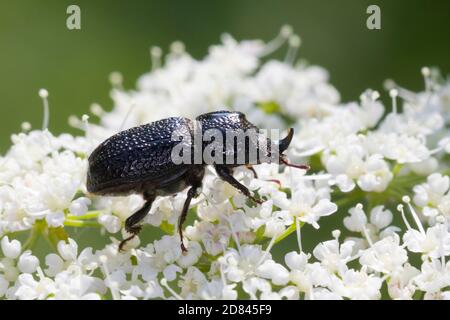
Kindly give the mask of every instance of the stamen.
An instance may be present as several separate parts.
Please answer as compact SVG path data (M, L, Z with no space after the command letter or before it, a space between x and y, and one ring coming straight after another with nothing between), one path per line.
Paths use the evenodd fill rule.
M81 119L82 125L82 130L86 131L85 132L85 135L90 143L89 127L90 129L89 120L89 116L85 114L84 114Z
M223 271L223 264L221 263L219 263L219 267L221 279L222 283L224 287L227 285L226 278ZM222 245L223 249L223 252L225 252L225 250L226 250L224 245Z
M402 204L400 204L397 206L397 210L401 213L402 217L403 220L408 230L413 230L406 218L405 211L404 213L404 208Z
M446 268L446 260L444 252L444 236L440 237L439 249L441 257L441 266L443 272ZM448 232L447 222L446 218L442 215L440 215L436 217L436 222L441 223L444 227L445 232Z
M87 127L89 124L89 116L85 114L83 114L82 117L82 122L85 128L85 131L87 131Z
M314 147L301 152L296 152L295 150L293 154L297 157L301 158L306 157L308 157L317 153L323 150L325 148L322 146L316 146Z
M416 93L413 92L402 87L401 87L397 84L391 79L388 79L384 81L384 87L385 89L391 91L389 90L396 89L398 92L398 96L402 98L404 100L409 101L411 102L416 100Z
M278 233L276 233L272 238L266 249L263 254L261 258L256 265L257 266L259 266L265 259L269 253L275 243L276 240L280 234Z
M429 155L431 156L440 152L443 150L444 150L445 147L443 146L439 146L441 147L438 147L429 151Z
M392 99L392 112L395 114L397 114L397 102L398 90L396 89L391 89L389 93L389 94Z
M380 98L380 93L377 91L375 90L371 92L371 97L373 101L375 101Z
M295 218L296 228L297 241L299 249L299 253L301 253L303 251L302 248L301 233L301 229L300 222L298 218Z
M111 292L114 301L115 300L120 300L120 294L117 288L115 284L117 283L112 281L110 276L107 264L107 261L108 259L106 255L101 255L99 258L99 260L101 264L103 270L102 271L105 276L106 279L109 284L109 286L108 286Z
M151 64L152 67L151 70L154 71L160 68L161 66L161 60L162 52L161 48L157 46L154 46L150 48Z
M28 122L23 122L21 125L21 127L22 131L27 132L31 130L32 128L31 124Z
M42 130L44 130L48 129L49 121L49 112L48 95L48 91L45 89L40 89L39 91L39 95L43 101L43 106L44 114L43 121Z
M311 283L309 290L309 299L311 300L315 300L313 289L313 285Z
M297 54L298 48L300 47L301 43L301 38L298 36L294 34L289 37L289 46L284 62L289 65L294 65Z
M449 148L450 148L450 137L447 137L442 139L438 142L438 146L435 148L429 151L429 155L431 156ZM421 142L425 144L426 144L426 137L424 136L419 136L422 137Z
M74 115L70 115L68 119L68 125L72 127L84 131L84 127L83 123L78 117Z
M179 41L176 41L171 44L170 49L171 53L177 56L179 56L185 53L185 46L183 42Z
M306 175L299 177L300 179L305 180L310 180L314 181L319 180L329 180L333 177L332 176L331 174L316 174L312 175Z
M37 272L37 274L41 281L42 280L46 278L46 277L41 267L39 265L36 270Z
M226 221L227 221L230 227L230 230L234 240L238 249L239 254L241 254L241 248L238 236L230 220L225 215L221 214L222 218Z
M124 128L129 117L136 106L136 105L135 101L132 101L130 105L129 109L122 122L120 128L119 126L119 131L122 131Z
M116 71L117 72L112 72L109 77L109 80L113 88L118 89L123 89L123 77L121 73Z
M173 296L174 297L178 300L183 300L183 298L170 287L167 282L166 278L162 278L160 281L161 285L165 287Z
M426 233L422 224L417 214L412 206L410 202L410 197L408 196L404 196L403 198L402 196L402 201L404 201L406 203L409 208L414 219L416 224L423 235L426 235Z
M280 31L276 38L267 43L262 52L260 55L262 57L269 55L279 49L286 41L292 34L293 31L291 26L289 25L284 25L280 30Z
M93 103L90 107L90 109L91 113L98 117L101 117L105 115L106 113L100 105L96 103Z
M363 227L363 233L366 239L371 247L373 246L373 243L371 239L367 229L365 224Z
M422 67L421 72L424 78L425 85L425 89L428 94L431 90L431 72L430 68L426 67Z
M334 238L338 241L341 234L341 231L338 229L334 230L332 232L333 239Z

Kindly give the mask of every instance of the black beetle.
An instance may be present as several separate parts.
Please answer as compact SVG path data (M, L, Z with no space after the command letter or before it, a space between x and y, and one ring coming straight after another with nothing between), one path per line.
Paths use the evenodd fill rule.
M190 187L178 223L178 230L181 240L181 250L186 251L183 241L182 227L188 211L191 200L198 195L198 190L202 184L206 164L202 159L201 163L193 164L186 163L174 164L171 155L172 149L181 141L173 139L172 134L176 131L183 132L189 136L194 136L194 121L180 117L172 117L123 131L109 138L97 147L89 157L89 165L87 177L87 191L96 195L119 196L133 194L142 194L146 202L143 207L128 218L125 223L125 228L132 236L122 241L119 247L120 251L126 242L134 237L141 229L140 223L148 213L156 197L171 195ZM217 111L204 114L196 118L197 122L201 124L202 134L209 129L217 129L223 132L227 130L240 130L259 129L247 120L242 112ZM229 183L255 202L260 203L262 201L252 196L248 188L235 179L232 174L233 168L243 164L223 163L212 163L219 177ZM277 143L279 156L277 160L287 165L307 170L308 166L288 164L283 153L291 142L293 135L292 127L286 137ZM246 156L245 164L256 175ZM270 139L266 139L269 144L266 151L270 153ZM203 149L207 146L208 142L202 142ZM264 162L258 157L256 163ZM238 151L234 144L234 152ZM223 152L227 153L224 147Z

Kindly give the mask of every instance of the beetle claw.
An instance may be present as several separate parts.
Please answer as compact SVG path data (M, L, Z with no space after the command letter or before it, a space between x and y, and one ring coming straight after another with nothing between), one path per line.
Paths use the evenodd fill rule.
M123 252L124 251L123 246L124 248L125 244L131 240L141 231L142 227L143 226L137 225L129 227L127 227L125 228L127 232L131 234L129 237L121 241L118 248L119 252Z
M131 240L136 236L134 233L133 235L121 241L118 248L118 251L121 252L126 251L123 248L126 243Z
M251 197L252 200L258 204L262 205L264 202L262 199L258 199L254 197Z

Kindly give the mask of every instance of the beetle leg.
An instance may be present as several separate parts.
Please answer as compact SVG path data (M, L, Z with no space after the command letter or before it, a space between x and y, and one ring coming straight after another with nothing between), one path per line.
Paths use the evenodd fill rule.
M178 226L178 230L180 238L181 244L181 249L183 252L187 252L187 250L184 244L183 239L183 233L182 228L188 213L189 208L191 200L197 196L197 186L193 186L188 190L187 195L187 197L183 206L182 212L181 213L179 217Z
M131 233L131 236L123 240L119 245L119 251L123 251L123 246L129 241L133 239L141 230L141 226L137 224L143 220L148 213L151 208L152 204L156 197L152 194L145 194L144 197L146 202L142 208L126 219L125 224L125 230L129 233Z
M251 170L254 176L254 178L258 179L258 177L257 173L253 167L252 165L246 165L246 168L250 170L250 172Z
M179 217L178 226L178 230L180 238L181 244L181 248L182 252L187 252L187 249L184 244L183 239L183 230L182 232L183 225L187 216L191 200L199 195L197 191L202 185L202 181L204 176L204 166L196 166L192 168L192 169L186 179L186 180L191 187L187 193L187 197L183 206L182 212Z
M217 165L215 167L216 171L220 178L227 182L240 191L246 196L255 202L262 205L263 201L258 199L257 199L253 196L251 194L248 188L240 183L239 181L234 178L229 168L225 166Z

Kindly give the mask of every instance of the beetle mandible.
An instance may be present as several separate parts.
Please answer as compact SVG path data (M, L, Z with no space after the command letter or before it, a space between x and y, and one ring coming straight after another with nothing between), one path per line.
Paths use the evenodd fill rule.
M107 139L96 148L88 158L89 166L87 176L87 189L90 194L109 196L121 196L133 194L141 194L145 201L144 206L125 220L125 230L132 235L120 243L119 250L123 248L124 244L140 232L141 228L140 223L150 211L153 202L157 196L167 196L180 192L189 187L178 223L178 230L181 242L182 252L186 251L183 241L182 228L192 199L198 196L198 191L201 187L206 165L212 164L218 176L230 184L256 203L263 203L260 199L255 198L251 193L248 188L233 177L233 169L244 164L256 174L249 161L247 153L244 163L231 163L227 162L207 163L202 159L200 163L195 162L175 164L172 158L172 149L181 141L172 139L174 131L183 132L192 138L195 130L194 123L199 123L203 134L210 129L214 129L224 133L228 130L241 130L245 132L251 129L259 131L257 127L247 120L243 113L234 111L215 111L198 116L195 121L181 117L172 117L129 129L118 133ZM283 152L287 150L293 137L292 127L286 137L275 143L278 148L278 162L286 165L303 169L308 169L307 165L295 165L288 163ZM236 154L241 151L248 153L248 146L246 142L242 151L235 143L231 146ZM273 142L267 137L267 146L265 150L266 156L270 155ZM258 156L255 163L270 162L270 157L264 159ZM212 142L202 141L202 151ZM258 142L251 139L247 142L259 148ZM224 156L230 152L224 144L222 151Z

